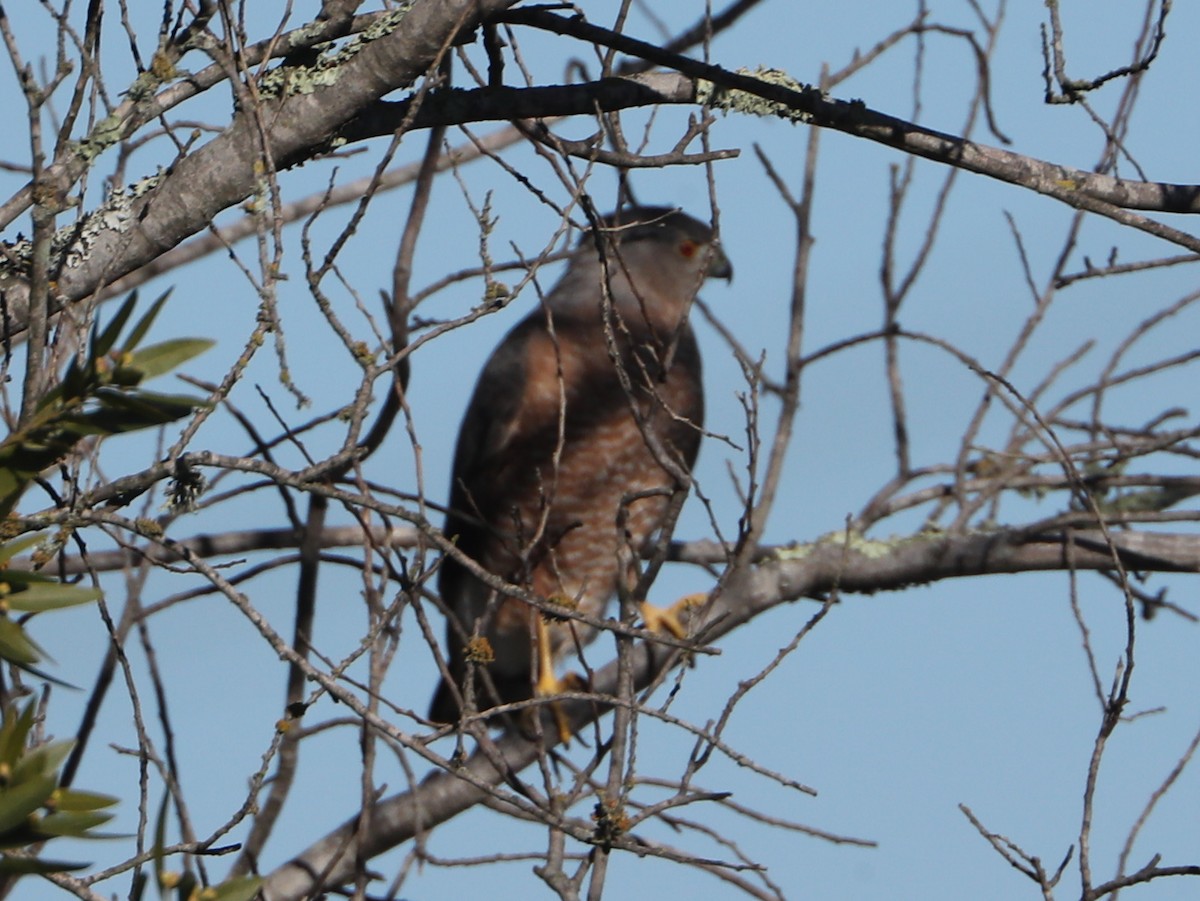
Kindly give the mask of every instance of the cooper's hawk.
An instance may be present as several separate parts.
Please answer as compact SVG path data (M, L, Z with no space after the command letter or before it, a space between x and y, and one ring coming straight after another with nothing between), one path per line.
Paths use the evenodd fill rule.
M599 233L586 235L570 257L566 272L538 309L518 324L493 352L480 377L459 432L445 534L484 570L541 598L599 618L623 581L630 588L637 573L632 562L661 527L673 493L686 489L701 440L703 397L699 351L686 316L705 277L731 278L732 270L708 226L674 209L646 206L607 216ZM436 723L458 720L469 661L480 664L472 681L476 709L555 693L552 661L593 639L597 630L573 619L546 620L534 607L491 588L449 556L439 574L440 595L455 619L447 628L449 668L459 691L442 682L429 714Z

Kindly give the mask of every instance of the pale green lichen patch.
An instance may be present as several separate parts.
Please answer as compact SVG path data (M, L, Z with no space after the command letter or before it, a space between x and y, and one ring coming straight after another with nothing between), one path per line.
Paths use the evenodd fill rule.
M100 206L80 221L58 229L51 240L51 258L56 269L60 260L63 268L75 268L88 258L92 247L103 234L114 231L122 234L136 222L136 215L133 208L136 201L151 191L161 182L163 176L161 171L155 175L145 178L126 187L113 190ZM6 246L4 254L0 258L0 275L23 276L28 272L33 253L32 242L25 238Z
M876 559L885 557L895 550L896 546L906 540L906 538L896 538L888 540L882 540L870 539L856 532L852 532L848 534L842 533L840 540L849 550L869 559ZM831 540L838 540L838 536L831 536Z
M160 49L153 56L149 69L140 73L124 93L129 100L137 104L152 99L161 85L187 74L176 68L172 59ZM85 160L90 161L125 137L125 130L130 120L129 116L113 113L95 124L87 135L74 143L75 152Z
M732 111L757 116L776 116L790 121L803 123L811 120L811 116L807 113L761 97L746 91L722 87L701 79L697 86L697 100L702 104L726 112ZM737 74L751 77L768 84L779 85L801 93L812 92L816 89L795 79L782 70L768 67L759 67L753 70L745 68L738 69Z
M136 103L151 98L165 80L152 70L141 72L126 91L127 96Z
M886 539L875 539L869 538L856 531L847 532L843 530L823 535L815 541L807 543L798 543L777 548L774 552L776 559L783 561L796 561L805 559L820 548L836 548L857 554L868 559L882 559L895 552L897 548L910 542L923 540L931 536L893 536Z
M259 80L257 86L261 96L274 97L310 94L319 89L334 85L340 76L341 67L360 52L370 43L393 32L414 4L416 0L409 0L396 9L380 16L369 26L340 48L331 43L313 46L320 53L315 61L305 66L279 66L265 73Z
M796 543L789 545L780 547L774 550L774 554L777 559L785 561L803 560L810 555L816 545L809 543Z
M104 150L121 140L123 124L123 119L114 114L103 119L96 124L88 135L76 144L76 152L86 160L91 160L98 156Z

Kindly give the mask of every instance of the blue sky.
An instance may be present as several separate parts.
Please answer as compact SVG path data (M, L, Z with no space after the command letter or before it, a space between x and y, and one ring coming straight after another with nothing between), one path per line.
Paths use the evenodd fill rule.
M990 849L957 809L964 803L986 824L1054 867L1078 838L1084 777L1100 716L1063 574L969 579L870 597L847 596L735 713L725 738L766 766L819 789L816 798L790 792L729 762L716 761L699 780L769 814L880 843L874 849L835 845L713 811L687 811L739 843L790 897L924 899L1035 897L1034 887ZM237 610L217 596L163 612L149 626L173 705L183 780L199 832L211 830L235 810L278 718L285 671ZM1039 287L1060 252L1072 212L1051 200L965 173L952 194L941 238L899 321L954 342L986 365L998 366L1032 304L1007 213L1019 231ZM880 346L868 345L806 370L792 457L766 538L808 541L839 529L891 475L894 467ZM712 146L743 151L714 169L724 242L737 276L702 292L712 309L774 376L781 371L794 234L787 214L752 151L758 143L796 191L808 133L801 127L728 115L712 126ZM878 273L891 166L905 163L897 152L833 132L821 136L805 349L878 328L883 318ZM1139 626L1132 708L1167 710L1120 726L1102 765L1092 841L1096 875L1109 876L1127 830L1200 725L1195 625L1163 615ZM410 404L419 460L399 431L371 464L370 478L443 501L458 420L480 365L495 342L534 302L528 293L506 311L432 342L414 356ZM916 4L765 4L715 43L711 58L728 67L771 65L813 82L825 61L835 69L914 16ZM1088 382L1132 326L1195 288L1194 267L1180 266L1147 276L1085 283L1062 293L1012 378L1025 392L1086 338L1097 348L1063 379L1061 392ZM991 74L997 120L1019 153L1087 169L1099 158L1103 136L1079 108L1043 105L1039 32L1044 6L1011 3ZM416 261L416 286L477 262L477 237L462 190L477 204L491 191L498 259L511 242L535 254L554 226L551 214L496 165L477 163L440 182ZM297 383L314 401L311 411L297 411L280 385L270 349L260 353L233 400L266 424L259 385L292 425L347 402L358 378L306 295L295 227L289 230L280 305ZM1195 54L1180 36L1195 33L1200 12L1182 3L1174 9L1164 50L1144 85L1128 148L1152 179L1194 183L1197 118L1178 87L1196 81ZM190 371L216 379L239 353L258 308L252 288L220 254L162 281L176 290L158 334L216 334L221 343ZM262 863L271 868L354 812L358 789L356 734L342 727L308 741L291 803ZM907 346L902 354L915 465L949 462L984 387L976 375L939 352ZM771 611L721 642L722 654L687 672L674 713L702 724L717 715L731 690L765 666L819 608L805 601ZM1090 76L1125 63L1140 14L1131 3L1062 3L1072 71ZM378 197L342 260L342 269L367 306L389 284L391 259L410 195L402 191ZM974 61L963 41L929 35L920 123L957 133L974 83ZM483 868L425 866L400 893L413 900L487 891L489 898L535 897L546 891L525 861ZM107 745L134 746L127 701L116 692L78 784L123 795L120 828L134 827L136 763ZM1161 852L1164 865L1195 863L1197 775L1188 771L1150 819L1130 861L1133 869ZM475 809L434 832L428 850L443 858L544 849L544 833ZM710 876L667 863L619 855L610 866L608 897L739 895ZM358 576L329 567L323 572L315 644L335 661L353 649L365 628ZM87 686L105 648L95 611L79 609L34 626L65 680ZM910 38L834 93L903 118L910 117L914 44ZM741 439L744 380L716 331L700 323L711 431ZM1084 573L1076 587L1106 683L1125 642L1121 596L1098 577ZM404 619L400 654L385 689L400 706L422 709L434 685L434 666L411 618ZM1073 261L1153 258L1181 251L1097 219L1084 224ZM739 452L712 440L703 451L697 477L727 535L735 530L739 506L729 472L745 464ZM638 199L706 213L709 195L702 168L636 173ZM1194 380L1183 373L1112 397L1112 419L1136 425L1170 404L1194 406ZM182 519L172 535L283 524L276 496L261 492L218 513ZM382 148L372 145L361 155L309 164L280 178L289 199L371 170ZM897 244L902 262L918 247L944 168L920 162ZM647 726L638 760L642 775L678 775L693 742L684 733ZM255 606L288 630L295 572L260 577L245 588ZM1159 358L1194 346L1196 312L1147 337L1135 359ZM546 83L560 79L566 57L583 51L563 38L529 39L523 47ZM233 454L247 449L246 438L220 416L204 427L195 446ZM458 316L479 301L473 282L443 293L421 315ZM655 587L661 600L711 585L699 570L669 569ZM82 695L55 690L49 728L72 733ZM1066 502L1054 496L1003 507L1002 521L1050 515ZM547 167L523 149L504 158L562 197ZM968 3L930 3L932 21L973 28ZM350 293L330 286L340 316L364 337L371 334ZM1155 577L1149 583L1194 610L1194 579ZM708 515L692 501L676 534L684 539L710 536ZM10 12L19 37L46 41L46 23L26 8ZM669 110L654 125L656 146L670 146L687 111ZM108 476L141 460L128 438L103 458ZM1160 880L1136 897L1185 898L1195 891L1184 880ZM153 602L198 580L155 575L142 600ZM329 241L350 213L331 211L312 231L318 246ZM0 136L0 157L21 159L27 145L16 126ZM257 37L278 21L280 4L263 4L248 22ZM403 769L384 755L377 778L395 792L407 784ZM995 409L980 440L1000 443L1012 421ZM194 114L221 122L229 98L215 91ZM601 171L590 188L602 207L615 201L614 179ZM651 827L650 836L708 854L720 849ZM125 846L117 841L78 852L99 862L119 859ZM900 515L875 537L912 530L921 520ZM672 25L691 22L702 4L674 5ZM308 716L309 723L345 713L325 699ZM1101 115L1111 110L1118 84L1092 98ZM148 694L143 654L130 651L142 694ZM1079 878L1071 866L1060 897L1074 896ZM110 602L119 607L124 583L109 576ZM130 174L151 170L150 152L134 158ZM407 161L424 148L419 135L400 150ZM582 138L592 127L572 121L559 130ZM16 174L0 173L5 196L21 184ZM13 98L12 72L4 70L0 90ZM377 867L390 874L400 859L392 854ZM645 116L633 114L625 127L635 135ZM763 420L772 424L777 405L764 401ZM635 16L639 37L655 33ZM101 890L125 892L121 878ZM608 659L598 643L588 659Z

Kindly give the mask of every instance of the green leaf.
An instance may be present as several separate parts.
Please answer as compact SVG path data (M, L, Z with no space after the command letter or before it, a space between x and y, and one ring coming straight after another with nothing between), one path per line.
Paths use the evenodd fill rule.
M134 871L128 897L129 901L141 901L144 895L145 887L148 881L145 871L140 868Z
M109 380L111 384L123 388L136 388L144 380L144 376L139 370L123 364L119 365L110 373Z
M72 811L62 812L56 811L38 819L33 828L41 835L47 837L103 838L110 836L89 835L89 831L113 819L113 814L87 811L77 812Z
M35 664L43 658L44 652L24 631L15 621L0 615L0 658L19 665L30 665Z
M25 825L29 816L45 804L57 786L57 774L49 774L33 778L0 792L0 842L8 843L10 838L7 834Z
M56 809L62 811L90 811L112 806L118 803L118 799L109 795L72 789L60 789L54 796L53 804Z
M16 857L5 853L0 858L0 874L13 875L42 875L59 872L84 870L92 865L89 863L83 863L49 860L37 858Z
M93 602L101 598L103 594L99 588L66 585L54 582L50 583L32 585L25 590L10 594L6 599L9 609L22 612L40 612L77 606Z
M170 296L173 289L169 288L152 304L150 308L133 329L124 344L123 349L128 352L133 350L140 344L167 300Z
M0 466L0 513L7 514L14 506L28 483L28 478L21 478L12 468L5 466Z
M31 701L19 713L16 705L12 704L4 708L3 722L0 726L0 763L7 764L10 768L16 765L24 751L27 739L35 719L35 703Z
M28 751L13 768L10 783L14 785L22 784L28 780L44 775L56 778L59 766L65 760L74 744L73 740L63 740L45 744Z
M36 534L8 541L0 544L0 565L5 564L18 554L37 543L41 540L41 536Z
M140 399L166 408L171 407L186 411L185 415L195 409L212 407L206 399L189 395L157 392L140 390L135 395Z
M191 901L194 895L199 889L199 883L194 873L190 872L185 872L179 875L178 881L175 886L176 896L180 901Z
M178 367L208 350L215 344L214 340L195 338L179 338L152 345L133 354L127 366L140 372L144 379L154 378Z
M92 410L75 412L64 417L57 425L57 429L63 433L64 455L72 448L78 439L93 435L107 436L114 433L113 429L109 428L100 421L97 415L100 411Z
M79 687L63 680L55 677L49 673L32 665L25 665L13 662L13 664L23 671L33 676L38 679L49 682L49 683L73 690L80 690Z
M51 583L58 584L55 578L44 573L28 570L22 570L2 569L0 573L0 583L7 583L12 591L24 591L29 585ZM35 534L34 538L42 537Z
M159 887L160 897L165 897L166 893L164 889L165 861L164 851L166 840L166 831L170 797L170 791L164 791L155 826L155 837L152 849L153 857L153 867L155 883Z
M250 901L254 898L262 884L262 878L257 876L244 876L229 880L215 887L212 897L213 901Z
M87 415L89 419L113 433L133 430L145 427L165 424L187 416L198 406L203 405L203 401L188 396L170 395L141 391L134 393L107 388L95 392L102 408Z
M77 399L83 397L86 393L88 386L96 381L96 371L95 358L90 358L83 364L73 358L60 384L56 386L44 396L38 407L42 408L49 408L57 405L65 399Z
M94 330L90 353L91 362L104 356L111 350L129 318L137 302L138 293L135 289L127 298L115 316L102 331Z

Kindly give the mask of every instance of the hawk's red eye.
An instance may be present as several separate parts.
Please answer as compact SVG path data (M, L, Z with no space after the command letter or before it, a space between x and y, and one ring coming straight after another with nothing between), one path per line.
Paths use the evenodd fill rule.
M693 258L697 253L700 247L698 243L689 239L685 239L679 243L679 252L684 258L689 259Z

